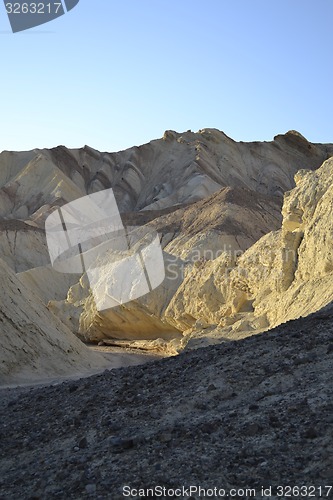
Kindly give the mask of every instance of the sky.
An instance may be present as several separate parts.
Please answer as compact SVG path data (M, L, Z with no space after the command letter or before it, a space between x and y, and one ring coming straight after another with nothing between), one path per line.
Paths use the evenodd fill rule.
M162 137L165 130L187 131L211 127L220 129L237 141L272 140L275 135L296 129L312 142L333 142L333 0L80 0L79 4L65 15L49 23L30 30L13 34L2 1L0 7L1 78L0 83L0 150L25 150L63 145L73 148L89 145L101 151L117 151Z

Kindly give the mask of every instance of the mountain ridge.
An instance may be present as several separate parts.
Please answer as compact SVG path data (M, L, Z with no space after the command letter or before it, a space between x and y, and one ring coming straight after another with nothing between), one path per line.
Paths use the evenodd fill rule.
M1 152L0 157L0 257L9 268L3 266L3 275L10 275L32 291L37 311L46 305L50 321L55 316L69 343L76 345L75 335L87 342L116 341L133 342L134 347L162 350L168 355L208 343L255 334L297 315L297 306L291 307L293 287L297 283L305 298L302 314L308 314L329 302L331 296L330 281L330 263L323 260L317 245L318 281L325 289L319 301L303 283L303 277L310 271L302 263L299 274L293 262L289 267L281 262L280 252L307 250L301 263L312 260L311 246L316 248L311 230L315 208L323 202L315 193L322 192L330 211L330 191L324 175L331 179L331 160L326 158L333 155L333 144L312 144L294 130L277 136L270 142L236 142L217 129L203 129L197 133L166 131L163 137L141 146L114 153L101 153L91 147L69 150L63 146L51 149L38 149L28 152ZM164 283L150 294L128 304L100 313L96 309L86 276L60 274L51 269L44 232L44 222L47 216L59 206L91 193L112 187L124 222L129 225L144 225L159 232L164 253L166 276ZM284 308L291 316L274 306L281 292L274 288L276 280L281 278L290 302ZM324 241L329 255L330 239L318 221L321 233L316 235L317 241ZM31 369L29 357L20 352L20 363ZM19 324L15 334L20 343L24 334ZM275 315L269 312L269 300L273 300ZM237 276L238 269L244 269L248 276ZM275 264L282 274L279 278L274 270ZM48 337L46 322L41 328ZM259 274L263 268L269 273L264 276ZM11 347L3 343L4 352Z

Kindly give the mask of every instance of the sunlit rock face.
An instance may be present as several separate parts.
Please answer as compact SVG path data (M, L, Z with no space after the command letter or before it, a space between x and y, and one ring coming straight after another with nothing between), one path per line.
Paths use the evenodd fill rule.
M329 144L312 144L295 131L276 136L272 142L237 143L217 129L204 129L197 132L179 133L167 130L162 138L141 146L114 153L100 152L90 147L72 150L62 146L17 153L4 151L0 155L0 256L32 294L30 300L41 302L48 306L48 313L58 321L67 334L69 330L83 340L96 342L105 339L123 339L151 343L160 340L172 354L183 348L252 334L294 317L312 312L331 300L330 273L333 267L330 232L331 194L331 159L318 169L333 153L333 146ZM46 219L56 209L79 198L112 188L124 226L142 226L159 234L166 272L166 279L150 293L117 307L99 311L86 274L63 274L52 269L44 232ZM112 278L112 266L108 265L96 278L100 295Z
M226 277L224 270L225 264L223 258L217 259L200 269L196 269L174 296L166 312L166 318L173 318L174 323L192 328L189 345L199 345L219 341L224 338L240 338L268 329L292 319L298 318L319 310L333 301L333 161L331 157L317 171L301 170L295 175L296 187L292 190L285 193L282 211L283 220L281 229L269 233L260 239L239 257L234 267ZM200 321L205 324L206 330L200 327ZM210 293L202 294L207 288Z

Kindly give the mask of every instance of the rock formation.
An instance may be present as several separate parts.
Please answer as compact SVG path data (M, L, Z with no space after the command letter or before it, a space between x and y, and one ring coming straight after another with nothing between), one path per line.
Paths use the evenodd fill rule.
M51 377L67 376L77 372L88 373L92 370L102 370L107 364L106 360L101 356L92 352L69 331L62 322L55 317L38 298L31 289L26 287L6 264L3 260L0 259L0 278L1 282L0 295L0 385L18 383L36 382Z
M317 171L300 169L295 175L296 188L286 191L281 218L279 197L256 192L246 187L223 188L202 200L184 205L174 210L168 209L125 214L124 218L132 224L144 224L158 230L167 256L166 268L170 273L164 284L148 296L102 314L94 309L88 287L80 288L79 300L73 300L73 291L78 289L78 285L72 288L66 301L50 303L50 308L62 317L77 317L76 332L86 340L99 340L106 338L140 339L169 338L173 336L173 343L169 345L170 352L218 341L227 338L239 338L256 333L319 309L333 299L330 273L332 246L329 218L332 210L332 195L329 191L332 178L332 160L328 159ZM294 132L275 139L280 144L297 145L296 151L311 151L312 147ZM329 215L324 216L316 206L323 204L323 192L326 205L320 210ZM315 267L320 268L320 283ZM169 278L176 276L176 281Z
M180 321L174 321L172 317L167 318L165 312L174 296L183 295L183 289L187 289L184 296L191 297L192 286L197 287L196 278L192 280L203 268L207 269L209 262L215 262L220 255L227 256L228 267L232 265L238 253L248 248L264 234L280 225L279 199L271 198L265 195L255 193L245 188L225 188L207 198L165 214L163 211L151 212L146 211L132 214L125 214L124 220L134 224L146 224L160 233L164 252L166 275L164 282L150 294L125 305L100 313L96 311L93 298L86 278L81 279L79 283L70 288L66 301L50 301L48 307L66 322L84 340L97 341L107 337L127 339L180 339L179 333L187 329L189 325ZM218 292L213 299L218 303L220 299ZM72 318L76 318L75 326Z
M273 327L286 321L308 315L320 309L333 300L333 243L332 220L333 198L333 157L315 171L300 170L295 177L296 187L285 194L282 212L283 216L282 228L263 237L240 256L228 275L224 272L225 261L223 256L200 269L194 269L172 299L166 312L166 317L171 318L176 325L195 329L191 333L192 345L202 345L202 342L192 342L195 337L208 342L229 338L239 338ZM195 326L196 319L217 326L206 331ZM208 288L210 294L203 295Z
M272 142L237 143L216 129L205 129L195 133L190 131L181 134L168 130L161 139L117 153L101 153L89 147L73 150L60 146L51 150L41 149L18 153L6 151L0 154L0 256L6 283L21 283L28 304L22 306L29 324L37 324L39 331L45 332L46 324L51 325L52 337L66 338L67 345L76 352L77 368L81 371L83 360L92 365L99 364L72 335L70 331L85 341L116 340L134 341L140 346L162 348L169 353L228 338L238 338L262 331L293 318L313 312L332 300L330 274L333 269L331 227L332 144L312 144L295 131L276 136ZM166 280L150 294L102 313L97 311L86 275L64 275L51 268L44 233L44 220L57 207L80 197L112 187L125 225L151 228L160 234L165 260ZM16 356L17 364L24 364L16 349L13 355L8 334L1 333L3 352L2 373L9 377ZM48 358L47 338L34 333L35 356ZM19 316L11 319L11 334L22 342L23 329ZM7 299L15 301L16 288L13 284ZM43 308L43 320L36 319L43 302L49 309ZM60 367L65 350L57 347ZM74 369L75 361L63 371ZM51 373L43 366L41 374ZM42 347L37 347L43 337Z
M87 146L79 150L70 150L62 146L50 150L42 149L19 153L3 151L0 155L0 214L1 218L33 221L43 229L43 221L51 207L65 203L84 195L112 187L121 212L137 212L141 210L160 210L180 204L198 201L225 187L242 187L271 196L280 196L293 186L293 176L301 168L317 169L333 151L333 145L312 144L299 134L293 131L277 136L270 142L243 143L234 141L216 129L205 129L196 133L188 132L183 134L167 131L163 139L155 140L147 144L116 153L101 153Z

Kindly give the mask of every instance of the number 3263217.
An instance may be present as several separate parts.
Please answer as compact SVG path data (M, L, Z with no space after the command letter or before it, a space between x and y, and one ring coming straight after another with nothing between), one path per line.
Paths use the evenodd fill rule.
M62 6L62 2L56 3L46 3L42 2L36 3L20 3L6 2L6 9L8 14L58 14L58 13Z

